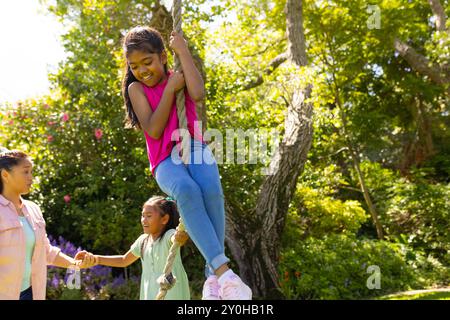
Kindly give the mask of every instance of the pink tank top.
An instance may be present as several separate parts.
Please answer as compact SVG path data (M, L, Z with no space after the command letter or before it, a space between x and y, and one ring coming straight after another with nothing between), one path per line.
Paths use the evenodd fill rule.
M176 107L176 99L175 99L165 128L162 135L159 139L154 139L151 137L144 131L146 142L148 158L149 159L151 171L153 175L157 165L165 159L171 154L175 141L172 141L172 134L178 127L178 117ZM203 142L202 133L198 125L195 104L185 88L185 101L188 130L191 136L195 139ZM159 104L168 80L167 78L165 81L153 87L149 87L141 83L151 108L154 113Z

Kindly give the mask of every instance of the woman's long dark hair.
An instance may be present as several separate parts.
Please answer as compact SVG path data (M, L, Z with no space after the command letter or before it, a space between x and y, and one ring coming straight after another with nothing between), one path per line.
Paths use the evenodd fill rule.
M151 53L162 54L165 50L163 39L160 33L155 29L148 27L137 26L129 31L124 38L123 43L124 55L125 53L125 60L131 52L135 50ZM125 123L127 128L137 128L141 129L141 126L134 110L129 96L128 89L129 85L137 80L133 74L127 60L126 62L122 83L122 94L124 99L126 112ZM168 72L167 65L165 63L164 68L166 73Z
M9 172L16 166L19 165L22 160L25 159L29 158L29 156L23 152L16 150L9 150L5 148L1 148L0 151L0 194L3 193L4 186L3 183L1 176L1 170L5 170Z

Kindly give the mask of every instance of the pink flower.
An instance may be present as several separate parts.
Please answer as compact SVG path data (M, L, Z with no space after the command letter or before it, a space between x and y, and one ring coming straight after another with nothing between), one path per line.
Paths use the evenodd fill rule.
M43 107L45 110L49 109L49 105L48 104L44 104Z
M11 127L14 123L14 122L15 121L11 120L8 122Z
M67 122L69 119L69 115L66 113L64 113L62 117L62 121L65 122Z
M51 142L55 139L54 138L52 135L48 135L47 137L47 141L50 142Z
M53 126L56 122L52 121L49 121L48 124L49 126Z
M64 196L64 199L65 203L69 203L71 199L70 194L69 196L68 194Z
M95 133L94 133L97 140L100 140L102 137L103 133L102 129L98 128L96 130L95 128Z

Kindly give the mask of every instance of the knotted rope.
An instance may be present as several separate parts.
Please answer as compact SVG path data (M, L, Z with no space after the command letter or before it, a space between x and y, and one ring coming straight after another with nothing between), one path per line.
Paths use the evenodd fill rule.
M166 262L163 273L157 280L160 286L160 288L156 297L156 300L164 300L165 297L168 291L175 285L176 281L176 277L172 273L173 264L175 260L176 254L180 246L180 245L175 239L171 246ZM185 227L180 217L180 222L177 230L181 231L185 231Z

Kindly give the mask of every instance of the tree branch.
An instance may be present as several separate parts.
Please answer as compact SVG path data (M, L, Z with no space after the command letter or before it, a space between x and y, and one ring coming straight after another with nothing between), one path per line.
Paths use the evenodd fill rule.
M445 73L445 71L436 64L432 65L428 59L422 55L416 52L414 48L396 38L394 41L394 47L404 59L408 62L411 67L419 73L423 75L427 76L435 83L439 85L444 86L450 84L450 79L449 75ZM450 93L450 89L446 90Z
M270 62L268 66L263 72L265 75L269 75L273 73L280 65L288 59L288 54L286 53L282 53L276 57L271 61ZM244 91L247 90L254 88L262 84L264 80L263 79L263 75L259 75L255 80L253 80L249 83L243 88Z
M439 31L446 31L446 20L447 18L444 10L439 0L429 0L429 3L431 7L431 9L433 13L436 18L436 29Z

